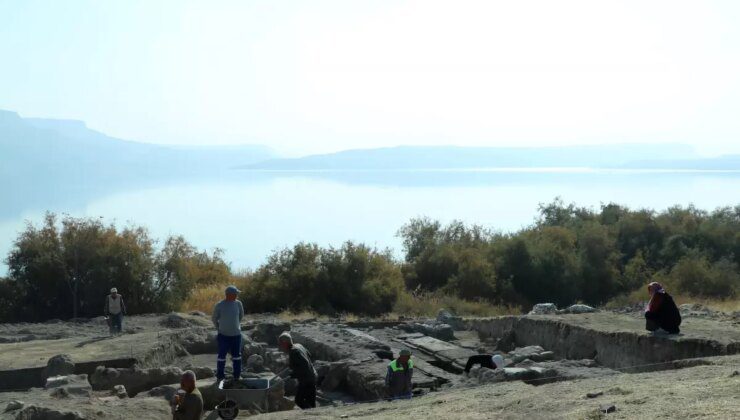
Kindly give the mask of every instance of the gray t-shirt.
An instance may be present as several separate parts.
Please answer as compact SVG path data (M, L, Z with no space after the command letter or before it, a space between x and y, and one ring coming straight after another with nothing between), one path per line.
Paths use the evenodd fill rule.
M236 336L241 335L240 322L244 315L244 310L241 301L237 300L233 301L223 300L216 304L213 311L212 320L214 325L217 329L219 334L226 336Z

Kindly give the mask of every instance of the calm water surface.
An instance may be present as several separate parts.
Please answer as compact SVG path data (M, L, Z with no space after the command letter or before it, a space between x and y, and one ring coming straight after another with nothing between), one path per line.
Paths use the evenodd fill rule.
M456 219L479 224L503 231L512 231L532 223L537 215L537 206L558 196L582 206L598 206L602 203L614 202L633 207L663 209L676 204L692 204L705 209L740 204L740 173L565 170L474 170L463 171L361 172L237 172L214 179L197 179L159 182L153 180L145 185L118 186L112 190L84 186L53 194L20 196L0 210L0 255L4 257L27 221L39 224L46 210L78 216L100 217L118 224L134 223L148 228L153 237L162 240L170 234L181 234L201 249L222 248L234 268L257 267L271 251L303 240L324 245L339 245L346 240L360 241L379 247L391 247L400 255L400 241L395 235L399 227L413 217L426 216L446 222ZM0 264L0 274L8 268Z

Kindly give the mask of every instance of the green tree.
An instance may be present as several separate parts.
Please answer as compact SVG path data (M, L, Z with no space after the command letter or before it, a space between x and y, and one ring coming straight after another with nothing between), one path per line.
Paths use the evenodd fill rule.
M312 310L328 314L354 312L375 315L390 311L403 287L402 275L399 266L392 258L389 251L378 251L361 244L347 242L340 248L322 248L314 244L300 243L293 247L277 251L268 258L268 262L256 271L244 294L246 307L255 312L290 310L295 311Z
M532 302L553 302L559 305L569 304L577 300L580 294L579 287L580 283L579 278L580 270L576 244L576 236L571 230L561 227L545 226L528 235L530 244L528 248L532 256L535 274L533 281L523 293Z
M155 264L156 278L154 284L154 294L155 300L160 301L165 306L171 308L177 308L181 302L187 299L196 287L208 286L216 284L222 284L228 282L231 276L230 268L222 258L223 252L218 248L210 255L206 252L200 252L181 236L171 236L166 241L161 251L156 255Z
M610 236L608 228L596 222L587 222L578 233L577 246L579 251L581 274L580 298L586 302L593 304L601 304L616 292L619 288L619 282L620 272L618 267L619 259L615 238Z
M631 291L649 283L649 279L653 276L654 272L651 270L643 256L642 250L638 250L635 255L626 265L622 276L621 287L621 291Z
M485 255L476 249L468 249L461 251L458 257L458 264L456 272L451 277L445 288L448 293L459 296L464 299L473 300L481 299L494 300L496 296L497 287L494 267L492 263L485 258Z
M53 214L47 214L41 229L29 224L24 232L19 235L7 259L11 281L15 282L20 294L19 298L27 319L37 320L53 317L61 318L99 315L102 311L103 299L113 285L127 298L128 308L133 311L150 309L147 301L152 282L152 243L145 230L133 228L119 232L111 225L104 225L99 219L63 218L59 229L56 218Z
M124 297L129 311L133 313L170 310L179 307L179 303L198 285L222 283L230 278L229 268L223 261L219 250L211 254L199 252L181 237L169 238L160 254L155 253L154 242L144 228L131 226L118 231L114 225L106 225L100 219L65 217L59 222L54 214L47 214L40 228L30 224L19 234L8 256L9 278L2 287L13 291L12 306L17 309L18 317L27 320L41 320L51 318L88 317L101 314L105 296L114 285Z

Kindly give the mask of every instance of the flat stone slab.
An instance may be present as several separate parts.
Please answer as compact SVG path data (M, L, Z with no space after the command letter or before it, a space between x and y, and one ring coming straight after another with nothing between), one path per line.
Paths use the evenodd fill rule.
M432 337L427 336L423 336L418 338L411 338L404 341L412 345L430 353L438 353L446 351L459 349L459 347L449 343Z
M397 338L403 340L414 339L424 337L426 337L426 335L421 333L411 333L407 334L402 334L397 336Z
M59 354L70 354L75 364L129 358L134 359L145 354L158 346L160 337L167 336L167 333L149 332L133 334L127 334L115 337L108 337L104 336L96 338L84 337L53 340L37 340L25 342L0 344L0 371L30 368L45 367L50 358Z
M345 328L344 331L354 337L364 339L369 341L372 342L381 343L376 338L362 331L352 328Z
M470 356L477 354L476 352L432 337L424 336L419 338L414 338L402 341L408 344L430 354L435 356L437 358L458 364L464 366Z

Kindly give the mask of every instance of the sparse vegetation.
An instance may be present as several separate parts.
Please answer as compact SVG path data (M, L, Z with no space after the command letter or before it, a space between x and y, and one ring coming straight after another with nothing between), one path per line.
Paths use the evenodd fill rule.
M398 298L393 310L394 315L400 316L423 317L435 317L438 313L440 309L446 309L451 311L456 314L463 316L481 316L479 317L521 314L523 310L519 307L513 306L495 305L483 299L473 300L466 300L458 297L445 294L423 292L419 293L403 292Z
M137 227L119 229L95 219L58 218L49 214L41 227L30 225L19 235L7 259L10 270L8 278L0 281L0 320L36 320L99 315L102 298L113 284L125 295L130 312L162 312L175 309L209 311L222 296L225 284L236 283L244 292L242 296L248 312L308 313L321 315L356 314L369 317L390 314L432 316L443 306L463 315L494 315L516 312L537 302L550 301L561 306L576 302L617 306L646 300L644 286L651 281L661 281L680 301L707 302L710 306L735 309L740 286L740 206L720 208L709 212L690 207L672 207L665 211L633 210L614 204L602 205L597 211L556 200L540 207L540 216L531 226L507 235L480 226L454 222L446 225L424 218L412 220L398 231L405 249L404 261L395 260L391 252L349 242L336 249L303 242L268 255L267 262L253 272L233 274L219 252L200 252L181 237L169 237L158 251L145 229Z
M182 303L179 309L185 311L201 311L205 313L211 313L215 304L219 301L224 298L224 291L227 286L232 284L245 291L247 283L250 279L251 273L247 272L243 272L232 276L229 281L221 282L216 284L202 285L198 285Z

